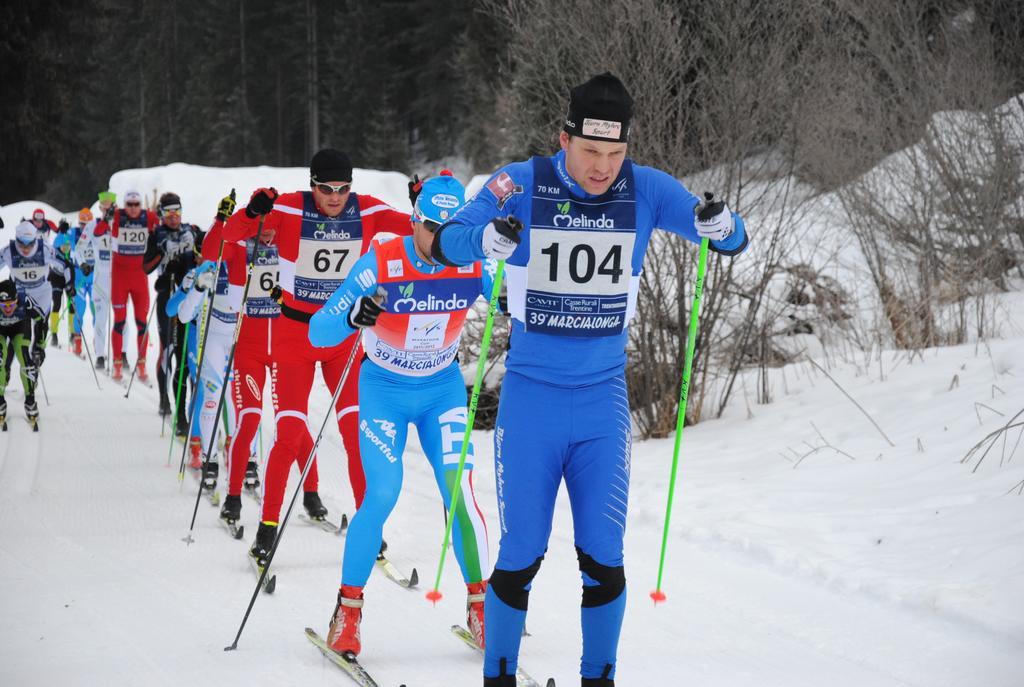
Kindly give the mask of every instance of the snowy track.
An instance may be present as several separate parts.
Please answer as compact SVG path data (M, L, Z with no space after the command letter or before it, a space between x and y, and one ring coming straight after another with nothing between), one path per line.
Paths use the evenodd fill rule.
M820 382L734 424L706 423L688 431L666 578L669 602L654 610L647 595L654 581L670 446L667 441L636 444L627 551L628 603L617 684L623 687L657 685L796 687L1020 685L1024 671L1024 623L1021 619L1021 524L1024 499L995 498L1024 477L1024 455L973 477L955 459L996 425L970 420L924 440L930 448L946 437L953 447L937 459L905 448L875 462L878 440L868 429L845 439L844 448L866 460L818 454L795 470L776 453L807 433L808 408L821 409L815 421L832 441L844 440L826 418L843 417L847 426L859 422L835 390ZM22 418L21 395L8 388L10 432L0 436L0 685L227 685L347 685L347 678L320 656L302 635L305 625L324 633L334 601L344 539L292 521L273 565L279 581L274 596L261 595L236 652L226 653L256 581L245 558L258 519L256 503L243 498L244 541L233 541L216 521L216 510L201 502L193 545L184 544L195 496L196 480L176 481L180 443L166 468L167 438L161 439L155 390L136 385L127 401L123 389L103 377L98 391L86 363L54 350L44 367L52 406L40 401L41 432L34 436ZM419 590L405 591L374 573L367 589L361 660L382 685L417 687L480 685L479 659L450 636L448 626L464 621L464 589L452 558L446 564L443 601L434 609ZM561 495L551 547L534 586L522 661L532 675L577 685L579 584L567 500ZM428 586L443 535L441 506L425 460L414 441L407 454L404 493L385 531L391 557L403 569L419 568ZM353 511L336 427L330 426L320 452L321 492L333 518ZM901 381L920 390L915 374L931 374L941 389L963 353L943 353L940 370L895 372L887 386L843 379L867 407L878 409ZM477 435L477 494L490 526L492 556L497 542L489 434ZM901 525L950 534L872 558L851 541L900 535ZM921 431L907 417L889 420L897 446L911 446ZM917 524L930 500L967 524L959 532L944 518ZM1024 397L1024 372L998 381L1008 396L1003 411ZM319 383L309 414L317 428L329 396ZM956 416L952 406L934 406L920 413ZM925 570L935 561L936 578L909 585ZM956 547L980 563L961 569ZM1003 604L1004 618L988 618L986 610ZM892 467L898 460L917 461L915 469ZM965 409L974 392L964 388ZM943 560L952 577L941 578Z

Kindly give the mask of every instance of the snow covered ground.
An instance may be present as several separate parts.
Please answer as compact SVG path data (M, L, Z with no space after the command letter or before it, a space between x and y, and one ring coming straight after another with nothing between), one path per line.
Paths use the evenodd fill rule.
M686 429L666 575L667 604L654 608L647 595L654 583L672 443L669 439L635 444L627 552L630 592L617 684L726 686L915 685L923 687L1020 685L1024 661L1024 522L1024 451L1017 428L973 471L976 460L960 464L968 449L1024 407L1024 335L1004 340L926 352L923 360L882 353L883 382L877 361L834 365L829 374L881 425L893 448L831 381L805 363L775 372L775 404L730 410L726 418ZM237 652L226 654L255 583L244 553L257 525L257 505L244 496L245 542L230 540L206 500L202 501L193 545L184 545L197 483L188 475L181 489L176 478L179 443L167 468L168 440L161 437L155 390L136 385L130 396L102 375L98 390L88 366L65 351L52 351L44 371L51 405L41 402L41 433L33 435L23 420L18 384L8 389L10 431L0 438L0 555L0 684L346 685L348 679L303 638L303 626L326 631L340 572L342 540L295 520L288 527L277 559L278 591L259 598ZM446 597L435 609L416 591L405 591L375 573L367 589L362 659L382 684L420 687L479 684L479 659L447 633L448 626L463 620L464 587L450 558L442 587ZM535 583L522 659L529 672L578 685L578 582L567 499L561 496L548 557ZM431 580L442 536L441 507L425 460L415 444L407 451L404 494L385 532L394 562ZM330 427L321 451L321 492L332 513L353 512L336 428ZM490 435L478 434L477 494L495 531ZM328 403L327 391L318 383L310 416L317 426ZM1018 293L1013 317L1024 315ZM803 457L826 440L834 445Z

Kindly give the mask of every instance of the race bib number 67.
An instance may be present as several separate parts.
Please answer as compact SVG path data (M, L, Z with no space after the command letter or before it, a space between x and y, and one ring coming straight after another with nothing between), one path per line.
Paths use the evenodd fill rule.
M355 238L348 240L314 240L303 237L299 243L299 254L295 264L295 297L302 301L321 303L325 302L347 276L352 266L360 256L362 238Z
M535 228L531 230L525 313L527 330L567 336L610 336L620 334L624 328L635 234L631 232L570 231Z

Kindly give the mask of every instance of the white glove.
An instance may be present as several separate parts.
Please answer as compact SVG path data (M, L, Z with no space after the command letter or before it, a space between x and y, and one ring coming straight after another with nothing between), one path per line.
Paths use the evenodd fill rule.
M195 278L195 288L200 291L204 291L213 287L216 282L216 274L214 270L206 270L198 274Z
M523 223L512 215L509 215L505 218L495 218L485 226L482 239L482 248L486 257L503 261L513 254L521 240L520 233L523 229Z
M695 224L698 235L702 238L707 238L713 241L721 241L729 237L734 231L734 217L724 201L713 202L713 194L705 193L706 203L699 206L696 210Z
M190 291L195 281L195 277L194 270L190 270L183 278L181 284L181 289L184 291Z

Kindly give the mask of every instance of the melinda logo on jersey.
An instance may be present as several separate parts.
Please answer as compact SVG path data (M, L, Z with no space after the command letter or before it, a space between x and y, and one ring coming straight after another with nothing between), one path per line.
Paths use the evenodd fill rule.
M615 229L614 219L608 217L604 214L597 218L592 218L584 216L573 216L568 214L568 202L558 206L562 214L554 215L552 219L552 225L557 228Z
M425 298L403 298L394 302L393 308L395 313L432 312L449 312L469 308L469 301L455 293L447 297L437 297L432 293L428 293Z
M430 289L426 294L413 295L417 284L410 282L405 284L397 283L388 283L384 285L387 292L387 302L392 303L391 312L398 314L424 312L450 312L467 309L471 303L464 293L460 293L457 284L453 285L452 281L462 281L466 282L470 280L444 280L424 287Z
M317 229L313 233L313 239L320 241L331 241L348 240L354 237L349 232L343 229L328 228L322 223L317 225Z

